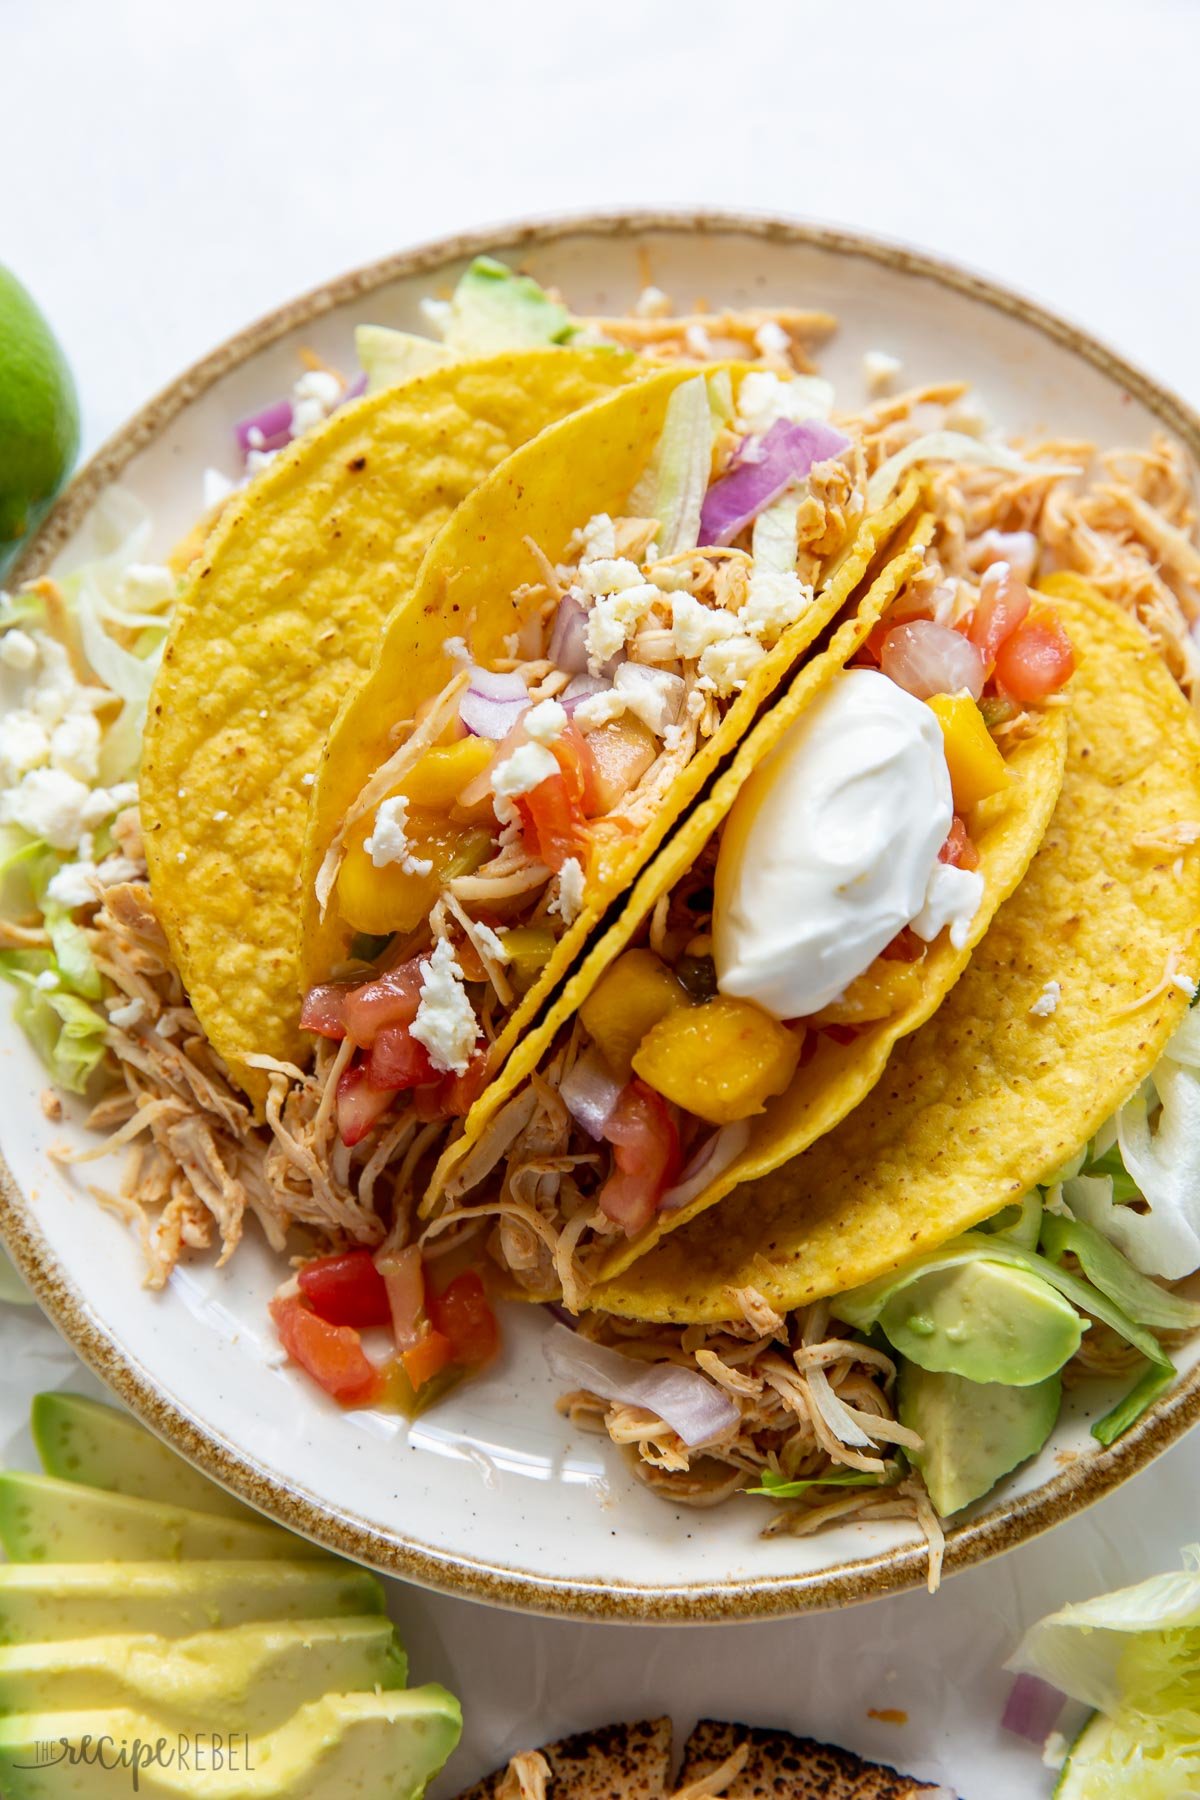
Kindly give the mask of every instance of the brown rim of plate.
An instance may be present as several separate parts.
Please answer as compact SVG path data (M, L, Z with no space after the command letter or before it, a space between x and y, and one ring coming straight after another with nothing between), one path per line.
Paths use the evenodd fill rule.
M921 1544L859 1557L819 1571L683 1585L630 1584L551 1577L440 1550L359 1522L310 1493L287 1486L159 1391L149 1370L133 1361L54 1265L29 1204L0 1153L0 1231L16 1264L46 1313L84 1361L136 1416L212 1478L288 1528L342 1555L429 1588L512 1609L604 1621L677 1623L763 1619L843 1606L918 1587L927 1577L927 1553ZM181 375L108 440L74 478L8 578L15 583L41 573L70 538L103 490L203 391L286 333L400 278L428 275L487 251L512 254L567 237L622 238L648 234L731 234L830 252L929 280L1018 320L1075 354L1140 401L1200 461L1200 418L1186 403L1083 330L1017 293L951 263L886 240L772 216L711 211L621 211L495 226L417 247L341 276L259 319ZM1179 1439L1200 1417L1200 1363L1113 1446L1072 1457L1052 1479L1030 1493L1003 1501L947 1531L944 1571L954 1573L1026 1542L1111 1492Z

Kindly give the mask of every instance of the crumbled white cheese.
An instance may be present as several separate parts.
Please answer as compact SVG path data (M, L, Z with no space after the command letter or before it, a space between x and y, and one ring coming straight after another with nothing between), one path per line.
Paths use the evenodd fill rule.
M640 581L635 585L619 589L596 599L588 615L586 631L586 644L589 672L596 676L611 659L622 654L628 640L634 636L646 616L662 598L661 590L652 584Z
M644 586L644 577L637 564L630 559L600 556L580 563L575 582L582 591L582 597L598 598Z
M946 926L950 926L950 942L955 949L963 949L984 894L984 878L978 871L971 871L938 862L931 875L922 909L911 922L912 930L925 942L932 942Z
M1177 970L1172 977L1172 983L1184 993L1190 1000L1194 1000L1200 988L1196 980Z
M435 945L431 957L419 963L421 982L419 1005L410 1034L426 1048L435 1071L462 1074L466 1072L478 1035L478 1024L464 985L463 973L457 962L450 939L442 939Z
M18 781L25 772L45 762L49 754L49 735L41 721L28 711L15 710L0 717L0 784L11 786Z
M8 668L25 673L33 668L37 660L38 650L34 638L19 628L13 628L0 637L0 661Z
M363 847L375 868L399 864L403 874L423 877L432 873L432 860L414 856L406 832L408 802L405 796L399 795L383 800L377 810L371 835L364 840Z
M527 743L519 746L510 757L496 766L492 773L492 791L500 799L511 799L530 791L545 780L559 772L559 765L552 753L541 744Z
M1030 1016L1042 1018L1051 1016L1057 1009L1061 996L1061 984L1056 980L1048 980L1029 1009Z
M751 574L746 599L737 615L739 624L751 635L762 641L774 643L790 625L796 622L813 602L812 587L801 583L796 572L782 572L754 569Z
M36 976L34 984L36 988L42 991L52 991L58 988L60 984L60 978L57 972L51 969L45 969Z
M601 513L590 518L584 528L579 540L582 553L582 561L589 562L614 559L616 554L614 523L608 513Z
M86 783L94 782L98 776L101 738L101 729L94 713L77 711L68 714L53 730L50 740L49 753L51 766L72 775Z
M472 936L480 953L501 964L510 961L510 953L506 945L496 932L486 924L479 921L472 921Z
M743 377L738 392L738 429L751 436L761 436L780 419L798 423L815 418L827 419L833 411L834 391L830 383L819 377L799 376L785 380L769 370L752 370Z
M699 661L699 669L702 682L708 683L720 698L742 688L753 669L766 654L762 645L752 636L737 634L711 645L702 652Z
M682 747L687 733L683 724L674 724L667 727L663 735L663 747L669 753L673 753Z
M279 453L278 451L267 451L251 448L246 453L245 464L248 477L252 477L273 463Z
M293 440L323 421L341 402L342 386L336 377L327 371L318 369L309 371L299 378L292 388L292 415L290 434Z
M101 861L96 869L96 876L103 888L134 880L141 872L139 865L127 857L114 853Z
M568 722L567 712L560 702L554 699L546 699L531 708L524 716L522 723L527 736L536 743L548 746L560 737Z
M658 286L648 285L641 292L634 306L634 315L640 318L649 319L665 317L670 313L671 305L669 297Z
M57 871L48 884L46 892L48 902L71 910L95 902L97 898L95 887L98 872L94 863L85 858L65 865Z
M684 682L680 676L661 670L652 670L644 665L625 663L616 670L614 678L614 691L622 700L626 710L634 714L660 739L677 719L684 701Z
M788 334L778 322L773 320L765 320L754 333L754 343L761 355L787 355L790 350L790 339Z
M723 610L709 608L689 593L677 593L672 598L672 628L677 652L681 658L698 659L709 647L737 635L738 625L732 616Z
M880 350L870 350L862 357L862 373L869 393L876 395L886 393L902 370L902 363L896 356Z
M83 831L99 821L87 817L92 794L80 780L61 770L38 768L29 771L19 785L0 794L0 822L15 824L58 850L74 850Z
M688 354L698 359L711 357L713 350L712 341L706 329L700 325L692 323L685 328L684 341Z
M202 503L205 511L211 511L224 502L235 489L235 483L220 470L208 466L203 472L202 481Z
M565 860L559 873L555 896L549 902L548 911L559 915L567 925L573 923L583 909L585 889L583 869L578 859L572 857Z
M146 1011L145 1001L139 996L134 996L125 1003L110 1009L108 1016L110 1023L121 1029L127 1029L140 1022Z
M458 662L468 662L472 661L470 652L464 637L459 634L445 639L443 643L443 653L452 660Z
M572 721L585 733L604 725L621 716L625 710L625 698L615 686L590 696L576 706Z

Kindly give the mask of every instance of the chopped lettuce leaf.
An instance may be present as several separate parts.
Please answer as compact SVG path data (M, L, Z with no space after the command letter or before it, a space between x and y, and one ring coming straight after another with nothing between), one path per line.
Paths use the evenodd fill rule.
M1105 1415L1092 1426L1090 1434L1107 1448L1133 1426L1156 1400L1173 1384L1175 1369L1151 1363L1129 1392Z
M663 428L651 461L636 485L629 504L632 516L657 520L659 528L657 539L658 555L665 557L697 547L702 505L710 478L714 432L708 385L704 376L697 376L675 388L668 403Z
M374 393L403 381L426 369L457 360L454 352L429 338L400 330L369 324L356 327L355 342L358 359L367 376L367 393Z
M34 900L42 914L54 954L54 969L63 985L83 998L93 1000L102 997L102 983L85 932L75 923L70 909L50 899L47 892L50 882L63 864L63 859L48 849L30 868L30 887Z
M1074 1254L1088 1279L1136 1323L1161 1331L1193 1330L1200 1326L1200 1305L1168 1291L1137 1270L1103 1235L1085 1222L1048 1214L1041 1223L1040 1241L1043 1252L1056 1263L1067 1253Z
M1021 1201L1003 1209L1000 1213L987 1220L978 1228L988 1234L1008 1239L1029 1250L1036 1250L1043 1222L1043 1205L1040 1193L1034 1189Z
M948 430L936 430L916 438L885 461L870 478L867 489L867 507L874 512L886 503L910 467L926 463L947 462L1004 470L1015 474L1074 475L1081 471L1074 465L1029 460L1002 443L979 439Z
M767 1468L762 1474L760 1486L747 1488L742 1491L749 1495L762 1495L778 1500L796 1497L815 1487L870 1487L887 1485L892 1478L869 1472L844 1470L820 1476L793 1480Z
M1103 1715L1114 1728L1108 1733L1086 1732L1077 1749L1081 1757L1086 1755L1089 1784L1070 1787L1071 1793L1124 1796L1131 1800L1171 1800L1200 1790L1200 1546L1183 1551L1185 1568L1087 1602L1069 1604L1031 1628L1007 1668L1038 1677Z
M1118 1144L1115 1142L1101 1154L1088 1157L1081 1170L1072 1170L1070 1174L1062 1177L1064 1182L1081 1174L1091 1178L1109 1177L1111 1181L1111 1199L1114 1204L1123 1205L1140 1196L1137 1184L1126 1171Z
M13 1014L57 1083L69 1091L81 1093L104 1055L105 1016L67 988L53 955L47 951L0 951L0 975L18 989ZM53 973L58 985L51 987L38 986L38 976Z

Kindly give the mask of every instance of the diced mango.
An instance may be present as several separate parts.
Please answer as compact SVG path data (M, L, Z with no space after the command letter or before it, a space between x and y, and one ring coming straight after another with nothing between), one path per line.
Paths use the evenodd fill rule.
M594 815L601 815L611 810L651 766L658 756L658 743L650 729L635 715L628 713L589 732L585 741L593 759Z
M792 1079L800 1054L803 1035L784 1026L751 1001L720 995L705 1004L667 1014L645 1036L632 1059L634 1072L666 1098L695 1115L719 1126L762 1112L767 1099L784 1091Z
M619 957L600 979L580 1009L581 1022L603 1054L614 1075L627 1083L632 1071L634 1053L650 1029L674 1010L690 1006L689 995L668 966L648 949L632 949Z
M552 954L556 941L553 930L542 926L523 926L503 930L500 934L507 956L506 971L517 994L523 994L531 988Z
M969 694L965 692L951 695L936 695L927 702L939 721L944 737L946 758L951 780L955 810L966 815L980 802L1006 785L1010 777L1003 758L989 732L979 707Z
M445 881L480 864L490 848L491 836L475 827L451 821L442 813L410 809L404 830L413 858L432 863L428 874L407 873L400 862L376 867L363 846L375 827L375 813L369 813L352 828L337 882L337 905L342 918L356 931L377 934L412 931L425 920Z
M834 1001L812 1016L812 1025L862 1025L892 1017L917 997L924 980L922 963L877 958L864 973L851 982L840 1000Z
M451 744L435 746L426 751L401 780L399 788L409 799L413 806L448 813L458 802L462 790L485 770L495 754L495 746L489 739L467 736Z

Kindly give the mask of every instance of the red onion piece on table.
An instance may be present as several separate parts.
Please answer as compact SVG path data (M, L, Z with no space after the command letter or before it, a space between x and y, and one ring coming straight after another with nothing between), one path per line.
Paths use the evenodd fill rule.
M560 1380L609 1400L641 1407L662 1419L689 1448L712 1442L737 1424L741 1413L729 1396L697 1372L668 1363L644 1363L583 1338L565 1326L555 1324L544 1338L544 1352L553 1373Z
M598 1049L593 1044L580 1056L559 1088L560 1097L575 1121L596 1141L604 1137L604 1129L622 1090L622 1085L611 1073Z
M1001 1720L1002 1728L1033 1743L1041 1744L1055 1726L1064 1706L1066 1697L1060 1690L1032 1675L1020 1674L1016 1678L1010 1691Z
M515 671L498 673L473 667L470 672L470 683L460 703L459 716L470 734L497 742L506 737L529 706L529 695L524 681Z
M566 673L579 674L587 671L588 659L586 638L588 614L581 602L568 592L560 601L555 617L547 652L549 660Z
M710 486L702 505L699 545L729 545L742 529L791 485L807 476L813 465L842 453L849 445L848 437L819 419L798 423L778 419L760 440L748 440L731 472Z
M916 698L925 700L939 694L954 694L966 690L977 701L983 690L985 671L982 654L967 638L957 631L929 620L913 620L897 626L889 632L882 645L881 662L883 673Z
M601 677L588 674L578 674L573 679L558 697L569 716L573 716L576 708L585 700L599 693L609 691L613 683Z
M255 414L237 423L234 429L239 446L244 456L251 451L268 452L280 449L290 442L293 413L292 402L285 399L272 403Z
M689 1203L726 1169L741 1153L749 1140L751 1129L749 1120L741 1120L724 1127L704 1139L683 1170L678 1182L665 1192L659 1210L666 1211L675 1210Z

